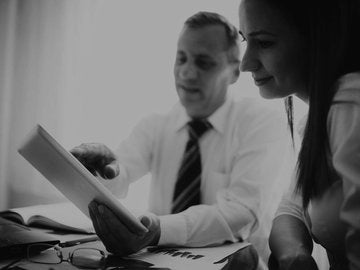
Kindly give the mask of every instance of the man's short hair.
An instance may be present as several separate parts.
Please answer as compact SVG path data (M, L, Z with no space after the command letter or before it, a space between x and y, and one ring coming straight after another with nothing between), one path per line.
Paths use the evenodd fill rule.
M223 16L217 13L211 12L200 11L190 17L185 21L184 26L189 28L196 29L212 25L220 25L224 27L227 40L229 61L234 61L238 62L240 57L238 41L239 40L239 36L237 28L233 25Z

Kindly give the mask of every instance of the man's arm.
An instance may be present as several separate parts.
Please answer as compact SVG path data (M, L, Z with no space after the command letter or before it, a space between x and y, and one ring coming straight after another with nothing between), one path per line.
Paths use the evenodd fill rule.
M126 188L128 183L139 178L149 171L151 160L154 134L160 119L154 115L139 122L135 127L129 137L120 144L116 154L103 144L93 143L83 144L72 149L71 153L81 162L94 174L98 174L106 179L114 179L111 181L102 181L113 193L118 194ZM89 206L89 212L96 232L102 241L108 251L118 255L127 255L137 251L146 246L151 245L157 245L160 234L159 218L155 215L149 214L139 217L140 222L149 230L146 233L138 235L128 230L119 217L116 216L108 206L101 204L101 202L93 201Z
M92 174L101 176L105 180L99 179L106 187L116 195L120 197L125 196L130 183L140 178L149 172L151 160L154 134L160 119L155 115L151 115L138 123L127 138L121 142L118 148L114 152L105 145L101 143L84 143L69 150ZM113 181L106 181L111 179Z

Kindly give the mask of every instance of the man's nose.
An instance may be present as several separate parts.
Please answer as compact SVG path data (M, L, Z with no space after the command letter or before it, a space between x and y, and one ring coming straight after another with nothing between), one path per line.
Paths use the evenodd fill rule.
M180 68L180 70L179 74L181 79L186 80L193 80L197 78L198 74L197 68L192 64L190 63L188 63L184 65Z

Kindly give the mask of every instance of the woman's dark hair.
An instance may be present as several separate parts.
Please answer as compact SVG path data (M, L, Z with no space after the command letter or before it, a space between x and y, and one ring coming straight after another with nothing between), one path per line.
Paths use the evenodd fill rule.
M360 27L360 0L330 0L326 1L312 0L293 1L285 0L264 0L272 6L279 9L288 21L304 36L308 43L308 56L307 92L309 99L309 110L308 117L298 161L298 174L297 191L302 194L304 207L307 207L311 199L318 196L338 178L329 158L330 154L329 141L327 130L327 117L335 92L335 85L338 78L347 73L360 70L360 43L359 39ZM287 112L292 113L289 107Z

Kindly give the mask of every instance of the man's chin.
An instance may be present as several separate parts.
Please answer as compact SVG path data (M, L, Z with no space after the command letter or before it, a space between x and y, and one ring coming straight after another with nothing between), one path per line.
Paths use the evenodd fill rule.
M187 106L189 107L185 107L185 109L189 117L194 118L202 118L204 117L204 113L203 111L198 109L199 108L194 108Z

